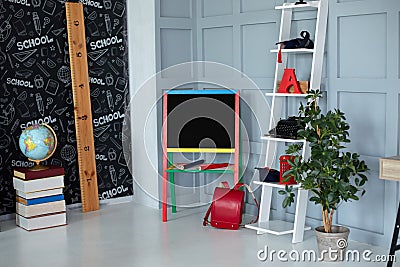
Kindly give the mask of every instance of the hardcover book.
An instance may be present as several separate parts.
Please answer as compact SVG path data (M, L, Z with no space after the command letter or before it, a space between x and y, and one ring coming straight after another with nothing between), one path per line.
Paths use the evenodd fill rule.
M63 194L63 188L58 188L54 189L46 190L34 192L25 192L18 190L16 190L16 195L17 195L25 199L32 199L44 197L49 196L51 196Z
M26 168L20 167L14 168L14 176L24 180L28 180L37 179L56 176L64 175L65 173L64 168L59 166L48 165L50 166L45 166L49 168L48 169L38 170L31 170L30 168Z
M229 166L231 164L227 163L209 163L211 164L206 164L198 166L198 170L207 170L214 169L225 168Z
M41 215L57 213L66 211L66 207L65 200L60 200L62 201L58 201L28 206L21 203L16 202L16 213L24 217L30 219L28 218L33 217Z
M16 201L20 203L28 206L33 205L41 204L45 203L58 201L63 200L64 200L64 195L62 194L60 195L48 196L39 198L31 199L25 199L17 195L16 197Z
M188 169L192 168L201 164L204 163L205 160L203 159L199 160L197 160L193 162L188 163L176 164L175 165L176 168L181 170Z
M36 217L26 218L18 214L16 216L16 224L22 228L23 228L29 231L49 228L53 227L66 225L66 212L62 212L58 213L55 213L50 215L38 216Z
M56 177L51 177L39 179L25 181L15 177L13 179L13 184L15 189L24 192L34 192L47 190L51 189L60 188L64 187L64 176L54 176Z

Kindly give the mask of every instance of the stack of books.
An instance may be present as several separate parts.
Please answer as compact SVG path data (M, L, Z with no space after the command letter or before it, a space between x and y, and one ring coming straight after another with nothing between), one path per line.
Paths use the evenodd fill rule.
M47 166L47 169L39 170L34 170L27 168L14 168L13 184L16 191L16 224L21 227L29 231L42 229L66 225L66 206L63 193L64 181L64 168L57 166Z

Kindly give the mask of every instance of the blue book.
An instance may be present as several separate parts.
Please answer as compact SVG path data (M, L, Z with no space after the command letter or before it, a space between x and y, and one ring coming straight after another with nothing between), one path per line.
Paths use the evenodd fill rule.
M58 195L56 195L43 197L31 199L25 199L19 196L16 196L16 201L25 205L33 205L57 201L64 200L64 195L62 194Z

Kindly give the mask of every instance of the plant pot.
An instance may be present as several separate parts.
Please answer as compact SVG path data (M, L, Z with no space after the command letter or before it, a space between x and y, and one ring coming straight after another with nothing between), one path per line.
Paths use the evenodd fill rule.
M321 260L326 261L340 261L345 259L346 253L347 244L348 236L350 231L348 228L341 226L332 226L332 233L325 233L323 225L315 228L316 238L317 236L318 252L318 256Z

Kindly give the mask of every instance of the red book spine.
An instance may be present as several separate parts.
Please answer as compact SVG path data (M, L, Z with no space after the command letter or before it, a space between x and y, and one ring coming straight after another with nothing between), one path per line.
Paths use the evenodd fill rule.
M46 166L50 168L46 169L36 171L26 168L18 167L14 169L14 176L25 180L30 180L34 179L50 177L63 175L65 174L64 169L63 167L55 166Z
M228 164L230 163L214 163L216 164L212 164L202 165L200 166L200 170L206 170L211 169L224 168L230 165Z

